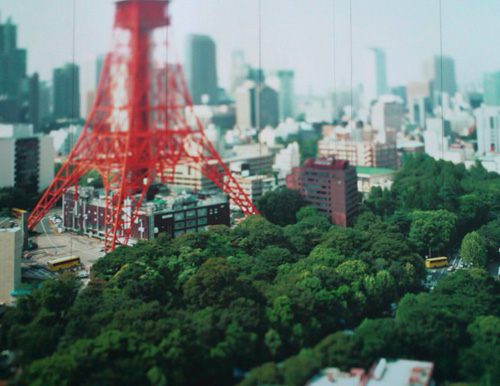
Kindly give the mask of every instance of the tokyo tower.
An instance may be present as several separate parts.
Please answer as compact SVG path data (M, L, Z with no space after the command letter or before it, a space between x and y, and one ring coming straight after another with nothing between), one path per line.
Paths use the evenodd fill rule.
M202 126L192 112L192 105L180 65L172 65L158 55L161 46L155 42L158 32L166 31L171 22L167 12L169 0L125 0L116 2L112 49L105 57L94 104L81 133L68 156L45 191L28 219L28 226L31 230L44 216L68 188L76 186L78 178L93 168L102 178L105 202L104 250L109 251L121 244L127 244L135 220L150 183L157 179L163 182L172 182L176 165L187 164L204 174L236 204L244 214L257 213L255 207L243 191L204 134ZM168 35L163 33L163 38L168 40Z

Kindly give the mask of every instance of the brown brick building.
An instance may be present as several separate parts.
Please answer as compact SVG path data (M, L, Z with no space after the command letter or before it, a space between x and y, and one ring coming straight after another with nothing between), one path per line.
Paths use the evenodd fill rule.
M358 213L359 196L357 186L357 178L354 166L350 165L348 161L336 159L332 156L317 158L310 158L305 161L302 166L296 167L292 169L292 173L287 176L286 180L286 184L288 188L299 190L304 200L328 217L333 223L344 227L352 224L354 216Z

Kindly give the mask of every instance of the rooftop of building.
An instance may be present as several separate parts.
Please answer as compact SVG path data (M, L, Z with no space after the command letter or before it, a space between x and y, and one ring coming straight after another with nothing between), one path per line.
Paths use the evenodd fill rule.
M0 124L0 139L7 138L23 138L30 137L34 136L33 127L31 124L21 124L15 123L17 124Z
M397 147L398 149L407 148L419 148L424 147L424 143L419 141L406 139L398 139L397 142Z
M45 264L34 262L36 263L23 264L21 268L21 275L23 280L28 280L41 281L52 278L56 276L53 272L49 270L47 265Z
M434 366L433 362L427 362L412 360L401 359L395 360L388 360L381 358L373 367L369 372L359 368L354 368L347 372L343 372L336 368L326 368L310 379L307 386L378 386L397 385L420 386L427 386L431 384L432 375Z
M432 375L434 364L431 362L401 359L391 361L384 358L381 358L370 375L370 377L366 383L366 386L387 385L398 385L421 386L429 385Z
M18 220L8 217L0 217L0 232L15 232L20 230L20 224L19 226Z
M358 386L363 384L362 382L366 375L364 369L352 369L348 372L343 372L336 368L326 368L309 380L306 386Z
M392 173L393 174L397 173L395 172L397 171L389 168L381 168L366 166L355 166L355 167L357 174L358 174L379 175Z
M148 214L153 213L175 211L193 207L198 207L228 203L228 196L220 192L200 192L195 193L191 192L175 193L157 193L154 198L148 201L144 199L139 210ZM95 189L92 187L78 187L78 193L79 197L88 198L91 204L104 207L104 193L103 189ZM69 188L67 193L72 194L75 188Z
M324 156L326 157L310 158L305 160L302 166L315 168L320 169L328 169L333 170L331 169L338 170L345 169L349 167L349 162L346 160L337 159L332 156Z

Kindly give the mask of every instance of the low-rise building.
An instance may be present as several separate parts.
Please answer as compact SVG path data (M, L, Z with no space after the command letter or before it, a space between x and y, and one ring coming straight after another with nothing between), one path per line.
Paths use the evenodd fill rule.
M396 171L392 169L382 168L378 168L363 166L355 166L356 171L358 184L358 191L362 193L369 193L372 187L380 187L384 189L389 189L392 185Z
M382 357L368 372L360 368L353 368L348 372L344 372L335 367L323 369L320 373L311 378L306 386L388 386L397 385L420 386L432 386L435 384L432 378L434 365L432 362L401 359L389 361Z
M255 205L258 199L265 194L277 188L276 182L276 178L271 175L244 175L232 174L235 180L241 188L245 194L252 202ZM239 208L237 204L231 201L231 209L238 210ZM231 187L235 188L234 183L229 182Z
M232 148L233 154L223 160L230 169L232 169L232 164L239 164L243 163L248 165L248 169L251 175L266 173L271 173L275 157L275 154L282 148L271 148L266 145L264 145L257 143L242 145L237 145Z
M167 195L157 194L153 200L142 203L135 221L132 225L131 239L151 239L164 232L174 236L184 233L203 230L210 225L230 225L230 215L228 198L227 194L208 194L199 193L195 194L189 194ZM77 198L74 189L68 189L63 196L63 225L67 229L84 233L91 236L104 237L105 211L104 191L89 187L79 188Z

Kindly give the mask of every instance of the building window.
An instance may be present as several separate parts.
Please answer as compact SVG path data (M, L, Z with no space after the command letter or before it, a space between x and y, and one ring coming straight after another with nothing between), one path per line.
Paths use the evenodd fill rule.
M186 227L192 227L197 225L196 222L196 220L187 220L186 223Z
M196 211L194 210L190 210L186 212L186 218L191 218L196 217Z
M207 208L201 208L203 209L198 209L197 213L198 215L198 217L202 217L207 215Z
M176 222L174 225L174 229L177 229L175 230L185 228L185 224L184 221L180 221L182 222Z
M184 220L184 212L179 212L174 214L174 218L176 221L179 220Z
M198 218L198 225L203 225L207 224L207 218L205 217L201 217L203 218Z

